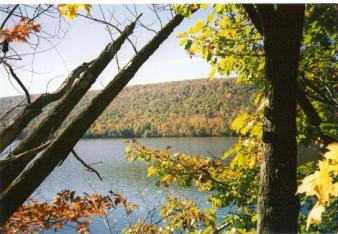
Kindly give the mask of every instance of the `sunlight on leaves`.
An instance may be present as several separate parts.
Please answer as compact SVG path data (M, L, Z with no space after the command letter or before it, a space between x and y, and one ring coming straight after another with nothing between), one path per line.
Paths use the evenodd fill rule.
M77 17L77 12L81 9L85 9L88 15L90 12L92 7L91 4L59 4L58 7L60 14L64 17L71 20L75 19L76 15Z

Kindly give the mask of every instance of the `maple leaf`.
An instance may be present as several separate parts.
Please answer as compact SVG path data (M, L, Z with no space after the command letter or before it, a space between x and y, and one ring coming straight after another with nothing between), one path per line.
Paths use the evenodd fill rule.
M31 32L39 32L41 28L41 25L33 22L29 22L26 18L22 17L19 22L10 28L0 30L0 41L15 42L27 42L28 39Z
M91 9L92 6L89 4L59 4L58 7L60 14L64 17L71 20L75 19L75 18L77 15L77 13L81 8L86 10L88 15L90 13Z

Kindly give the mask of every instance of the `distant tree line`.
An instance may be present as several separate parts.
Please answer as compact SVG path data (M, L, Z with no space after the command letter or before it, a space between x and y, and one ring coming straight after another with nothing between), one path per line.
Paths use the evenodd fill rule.
M247 84L236 84L236 79L217 79L213 80L201 79L173 82L157 84L130 86L121 92L121 93L95 122L84 136L88 138L117 137L150 137L173 136L224 136L235 135L234 131L230 128L232 122L239 113L253 111L252 100L254 92L254 88ZM63 124L65 126L95 95L97 91L91 91L84 97L68 118ZM10 97L1 99L0 114L5 112L10 107L20 102L21 97ZM26 132L39 121L39 117L27 127ZM12 120L8 116L7 121Z

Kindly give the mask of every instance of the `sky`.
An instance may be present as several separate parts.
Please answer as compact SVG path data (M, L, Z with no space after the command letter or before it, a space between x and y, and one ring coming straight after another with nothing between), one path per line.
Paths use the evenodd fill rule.
M44 39L40 40L40 47L35 51L41 51L33 56L31 55L23 56L21 61L14 62L14 66L22 68L16 70L17 74L28 89L31 94L39 94L56 90L71 70L84 62L89 61L96 57L111 39L104 26L77 16L76 20L63 22L62 30L68 30L63 39ZM193 25L196 20L204 18L207 14L207 10L195 13L191 19L186 19L175 30L171 35L140 69L128 85L145 84L181 80L203 78L207 77L210 69L209 65L203 60L197 57L190 58L181 46L178 45L179 40L176 36L178 32L184 31ZM22 95L23 93L13 79L8 76L3 67L0 67L0 97ZM117 74L117 65L113 60L100 76L97 82L93 85L91 89L101 89ZM103 5L103 11L107 17L109 13L114 11L115 17L120 21L126 20L132 17L125 7L121 6ZM133 41L136 37L138 48L151 39L154 34L148 30L137 28L131 38ZM42 17L37 22L41 24L42 30L50 33L57 32L59 20L47 17ZM119 52L120 64L126 63L132 57L133 53L131 46L126 43ZM153 13L149 11L147 7L138 5L138 13L142 12L145 14L140 18L144 24L150 23L156 18ZM13 43L12 46L16 51L29 53L33 51L28 45L21 43ZM97 6L93 6L91 14L101 18L101 13ZM6 26L10 26L14 22L9 22ZM153 27L159 27L158 22ZM164 15L163 20L167 17L169 15ZM1 19L5 15L0 15Z

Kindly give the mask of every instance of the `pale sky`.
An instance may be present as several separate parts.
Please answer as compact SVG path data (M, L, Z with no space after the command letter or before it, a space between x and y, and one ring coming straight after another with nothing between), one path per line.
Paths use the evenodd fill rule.
M34 70L34 73L20 69L16 71L19 77L29 90L31 94L41 93L54 91L61 83L69 71L84 62L89 61L97 56L110 40L110 36L105 30L104 25L99 25L83 18L79 17L72 21L68 21L69 29L64 39L56 40L51 40L51 43L56 44L55 48L45 52L38 53L34 57L30 56L23 57L23 61L16 62L15 66L23 66L27 70ZM145 64L141 68L129 84L145 84L170 81L201 78L207 78L209 71L209 65L203 60L199 58L190 58L178 43L179 39L176 38L177 33L184 31L192 26L196 19L204 18L208 11L202 11L194 14L191 19L185 19ZM8 79L8 76L1 65L0 70L0 97L19 95L23 93L12 78ZM93 85L91 89L100 89L105 85L113 78L117 71L116 63L112 61L101 75L98 81ZM136 29L134 34L138 41L138 48L151 38L154 34L142 29ZM55 29L58 22L59 21L43 18L38 21L44 30L51 32ZM132 54L131 48L126 42L119 52L121 63L128 61ZM115 5L115 15L121 21L132 16L124 7ZM139 12L145 11L141 19L144 23L148 23L154 21L154 15L147 11L146 6L139 6ZM11 44L19 52L25 51L30 52L33 50L22 43ZM51 47L50 42L42 40L41 45L40 51ZM92 15L101 16L97 6L93 6ZM106 5L103 10L108 14L108 10L112 11L112 5ZM12 25L10 21L7 26ZM3 18L3 13L0 17Z

